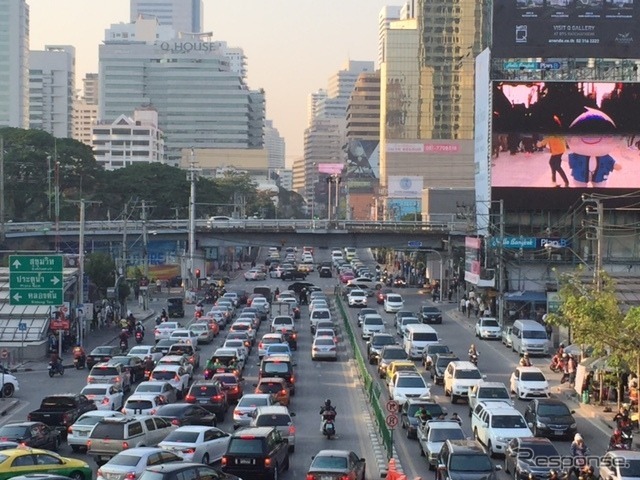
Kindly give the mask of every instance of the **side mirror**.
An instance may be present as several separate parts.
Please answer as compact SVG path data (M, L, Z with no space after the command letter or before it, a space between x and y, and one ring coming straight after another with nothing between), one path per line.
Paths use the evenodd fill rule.
M437 468L437 470L442 471L446 469L446 468L445 464L438 463Z
M297 367L297 363L292 363L292 365L293 367Z

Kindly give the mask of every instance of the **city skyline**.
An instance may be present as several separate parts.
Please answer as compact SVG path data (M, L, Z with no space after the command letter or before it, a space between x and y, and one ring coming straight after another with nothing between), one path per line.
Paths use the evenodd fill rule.
M303 133L306 126L306 108L308 95L320 88L326 88L329 77L339 70L347 60L376 60L378 44L378 14L383 6L394 3L387 0L352 0L345 2L326 0L320 5L312 1L283 0L277 4L257 2L234 2L230 0L204 0L204 30L213 32L213 39L226 41L231 46L243 48L247 58L248 84L251 89L264 88L267 100L267 114L286 141L286 163L290 168L294 159L302 155ZM30 7L30 49L35 50L42 49L45 44L67 44L76 46L76 69L78 87L85 73L98 72L98 46L104 38L104 32L111 24L129 21L129 0L113 0L107 3L91 2L89 9L87 0L57 0L55 11L47 0L27 0ZM300 59L305 57L311 59L302 69ZM82 25L77 22L78 17L83 19ZM274 68L281 74L274 75ZM262 25L270 25L266 30Z

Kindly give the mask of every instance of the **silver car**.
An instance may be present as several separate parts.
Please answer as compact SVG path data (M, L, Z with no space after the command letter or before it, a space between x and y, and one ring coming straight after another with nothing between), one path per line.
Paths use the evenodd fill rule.
M271 406L273 403L271 394L247 394L243 395L234 409L233 414L233 430L250 425L253 414L258 407Z
M313 361L318 360L327 360L325 359L336 361L337 359L337 345L334 338L335 337L321 336L315 338L313 342L311 356Z

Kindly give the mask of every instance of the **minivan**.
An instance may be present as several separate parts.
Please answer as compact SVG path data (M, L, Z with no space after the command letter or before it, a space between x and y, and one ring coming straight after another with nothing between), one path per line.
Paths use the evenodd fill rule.
M285 355L276 355L268 357L266 355L259 364L258 380L267 377L276 377L284 379L289 387L291 396L295 396L295 377L293 368L296 364L292 362L290 357Z
M517 320L514 324L511 331L511 336L512 350L522 355L526 353L533 355L547 355L549 351L549 343L545 327L539 323L533 320Z
M411 359L416 359L421 358L423 350L427 345L439 343L439 338L435 329L429 325L423 324L411 324L406 326L406 327L403 339L403 346L407 355Z

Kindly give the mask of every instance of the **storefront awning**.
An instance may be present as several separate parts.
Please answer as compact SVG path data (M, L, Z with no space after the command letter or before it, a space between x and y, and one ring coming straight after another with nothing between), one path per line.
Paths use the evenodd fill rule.
M505 294L505 300L512 302L526 302L545 303L547 299L547 295L546 292L530 291L520 291L518 292L509 292Z

